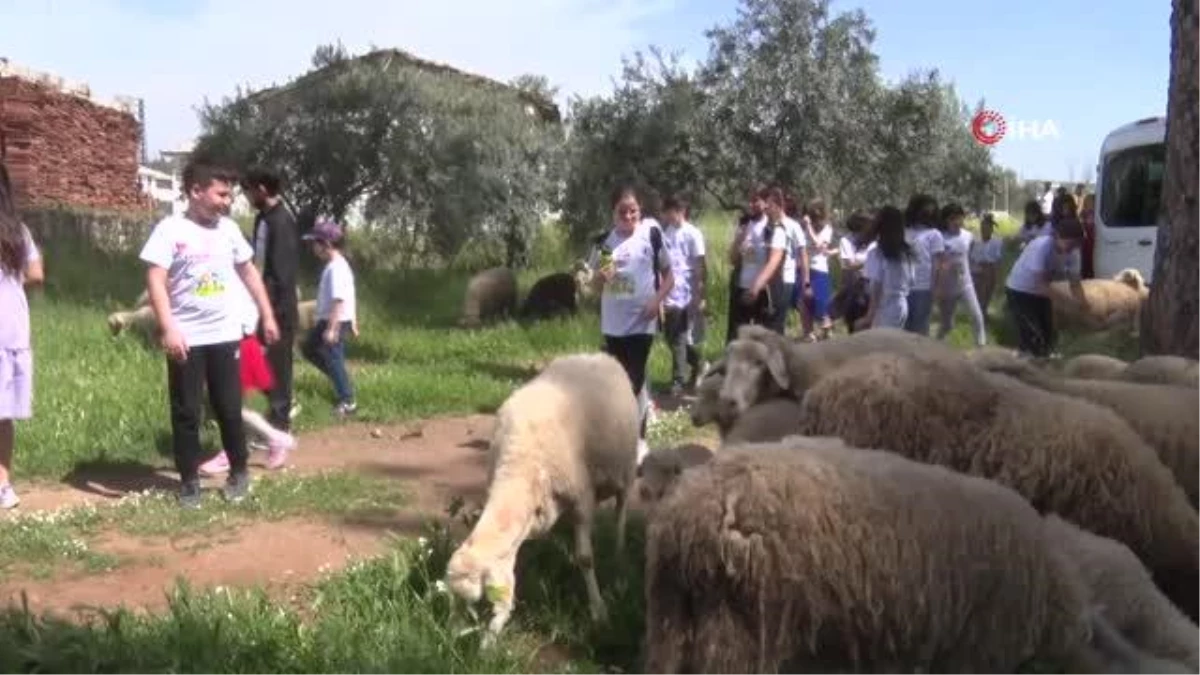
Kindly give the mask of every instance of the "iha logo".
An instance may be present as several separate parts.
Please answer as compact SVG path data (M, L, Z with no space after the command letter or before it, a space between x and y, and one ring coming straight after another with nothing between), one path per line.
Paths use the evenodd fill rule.
M1000 113L991 110L983 109L974 116L971 123L971 133L980 144L990 147L998 143L1005 135L1007 127L1004 117Z
M989 147L996 146L1002 139L1040 141L1046 139L1059 139L1059 131L1053 120L1013 120L1011 124L997 111L982 108L971 120L971 133L979 144Z

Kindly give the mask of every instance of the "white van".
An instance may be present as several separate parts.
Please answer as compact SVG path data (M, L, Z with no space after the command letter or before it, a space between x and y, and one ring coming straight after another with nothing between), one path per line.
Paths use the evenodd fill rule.
M1165 209L1162 202L1166 156L1165 145L1166 117L1150 117L1121 126L1107 135L1101 147L1096 183L1094 267L1096 278L1109 278L1125 268L1136 268L1149 283L1153 269L1158 226L1165 221Z

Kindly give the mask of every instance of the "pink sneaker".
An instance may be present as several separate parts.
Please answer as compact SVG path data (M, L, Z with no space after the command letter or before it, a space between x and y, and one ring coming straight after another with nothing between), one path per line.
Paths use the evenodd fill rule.
M211 476L222 473L226 473L230 470L230 466L226 451L223 449L213 457L200 465L199 471L202 475Z
M290 452L294 449L296 444L293 436L289 434L283 434L279 438L272 441L269 446L268 455L266 465L268 469L275 470L283 467L286 463Z

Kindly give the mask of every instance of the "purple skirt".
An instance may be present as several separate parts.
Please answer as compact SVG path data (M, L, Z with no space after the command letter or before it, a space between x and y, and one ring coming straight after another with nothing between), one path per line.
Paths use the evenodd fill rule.
M33 367L31 349L12 349L0 348L0 420L20 420L29 419L32 414Z

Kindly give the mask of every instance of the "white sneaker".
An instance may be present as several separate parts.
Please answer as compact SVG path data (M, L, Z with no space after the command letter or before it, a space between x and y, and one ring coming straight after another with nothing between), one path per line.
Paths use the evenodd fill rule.
M643 439L639 439L637 446L637 465L641 465L644 459L649 454L649 448L647 442Z
M11 509L15 507L20 503L20 499L10 483L0 486L0 508L5 509Z

